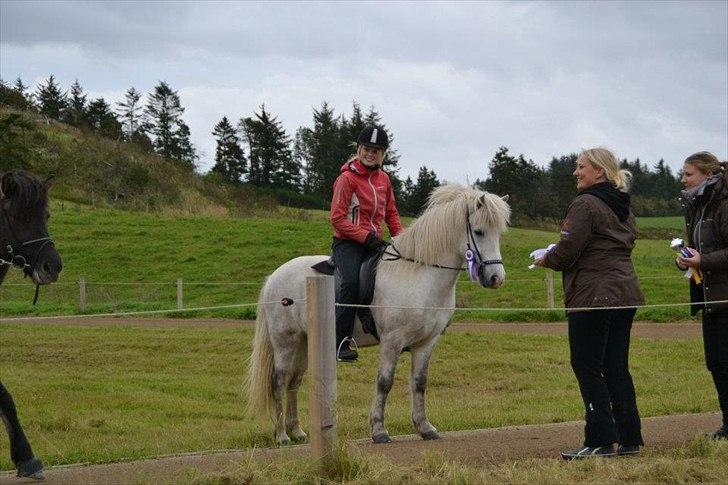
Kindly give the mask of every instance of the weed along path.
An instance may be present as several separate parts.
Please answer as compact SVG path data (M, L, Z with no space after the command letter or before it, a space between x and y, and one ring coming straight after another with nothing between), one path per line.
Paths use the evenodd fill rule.
M381 457L396 464L415 465L422 462L423 454L432 453L440 455L447 460L477 466L530 458L557 458L560 452L581 442L583 434L583 421L540 425L513 426L479 430L444 432L440 441L424 441L414 435L395 437L393 443L375 446L369 439L350 442L352 446L362 453ZM218 478L238 474L251 460L267 462L300 458L308 455L308 445L274 449L254 449L168 456L138 461L88 466L76 465L46 469L46 484L182 483ZM647 449L660 450L679 446L704 433L714 430L720 423L719 413L652 417L643 419L643 431ZM21 483L10 473L0 473L0 484Z
M21 322L25 324L45 324L68 325L94 327L115 326L165 327L196 328L235 328L243 326L253 327L255 321L247 320L206 318L202 319L102 317L87 316L89 317L71 317L53 318L35 317ZM505 322L501 323L483 322L455 322L448 328L446 332L495 332L546 335L566 335L568 330L565 322ZM639 338L646 338L658 340L680 340L702 338L702 329L700 324L696 322L658 323L636 322L633 327L632 335ZM20 323L9 318L9 323ZM4 320L0 318L0 325Z

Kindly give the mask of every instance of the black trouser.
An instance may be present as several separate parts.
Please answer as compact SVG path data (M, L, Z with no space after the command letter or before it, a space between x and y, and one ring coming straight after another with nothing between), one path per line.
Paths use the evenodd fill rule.
M728 310L723 310L715 312L706 312L703 309L703 335L705 355L707 367L711 373L715 384L723 417L723 424L728 426Z
M634 386L628 367L628 356L631 330L635 309L623 309L619 310L598 310L569 313L569 339L572 368L577 378L585 408L585 438L584 445L593 447L609 445L616 442L623 445L630 446L643 444L640 419L637 407Z
M359 276L362 263L371 251L363 245L354 241L334 238L332 245L333 256L336 266L336 274L335 299L337 303L348 304L359 304ZM352 337L357 307L342 307L336 306L336 341L337 349L343 338Z
M34 457L29 443L23 431L17 416L16 409L11 395L0 381L0 416L5 425L10 441L11 459L16 466L22 462L29 460Z

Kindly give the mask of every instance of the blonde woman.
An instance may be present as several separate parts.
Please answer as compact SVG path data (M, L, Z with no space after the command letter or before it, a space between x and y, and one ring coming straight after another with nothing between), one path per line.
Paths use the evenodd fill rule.
M342 165L339 175L334 183L330 217L334 232L332 251L336 267L336 278L335 299L338 304L359 304L359 275L362 262L373 253L382 250L388 244L382 240L382 222L386 222L391 236L395 236L403 231L391 182L388 175L381 168L389 142L387 133L382 126L369 126L362 130L357 140L357 154ZM336 307L336 331L337 361L354 362L358 359L358 352L349 346L355 323L356 307Z
M685 188L680 199L685 213L686 228L690 257L678 256L677 263L681 269L693 268L702 275L700 283L690 280L691 302L728 301L728 171L728 163L722 163L710 152L698 152L685 159L681 181ZM707 366L713 378L718 394L723 420L723 426L709 436L715 439L728 439L728 303L716 304L694 304L691 309L693 316L702 309L704 348Z
M619 169L618 159L606 148L595 148L581 152L574 175L579 192L569 206L561 228L560 242L536 264L562 272L565 303L567 308L571 365L578 382L585 408L585 439L582 447L560 454L568 460L590 457L636 454L643 443L634 387L628 366L630 333L636 308L613 309L604 307L627 307L644 304L644 299L630 258L636 237L635 219L630 209L630 198L627 191L631 173Z

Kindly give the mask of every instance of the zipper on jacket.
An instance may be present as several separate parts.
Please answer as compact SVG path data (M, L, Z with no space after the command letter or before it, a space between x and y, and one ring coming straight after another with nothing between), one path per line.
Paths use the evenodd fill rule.
M371 181L372 177L377 172L371 172L368 178L368 182L373 191L374 199L374 204L372 212L370 216L370 226L378 236L376 227L373 223L373 219L377 211L378 199L377 195L376 190Z
M702 253L702 244L701 237L702 225L705 212L708 204L702 206L701 214L699 220L694 229L694 234L693 234L696 247L699 253ZM707 302L707 295L705 290L707 281L703 273L702 278L703 301ZM708 311L708 305L704 302L704 311Z

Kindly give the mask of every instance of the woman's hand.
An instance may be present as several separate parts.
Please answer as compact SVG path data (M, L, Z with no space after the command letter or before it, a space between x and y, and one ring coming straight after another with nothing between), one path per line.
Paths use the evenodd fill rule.
M691 267L695 269L699 269L701 261L701 256L699 252L691 248L686 248L691 255L690 257L685 257L680 254L677 258L677 262L679 266Z
M534 260L533 264L537 265L535 266L545 267L544 260L544 258L542 258Z
M675 259L676 265L679 269L684 271L688 269L689 266L681 264L679 256Z

